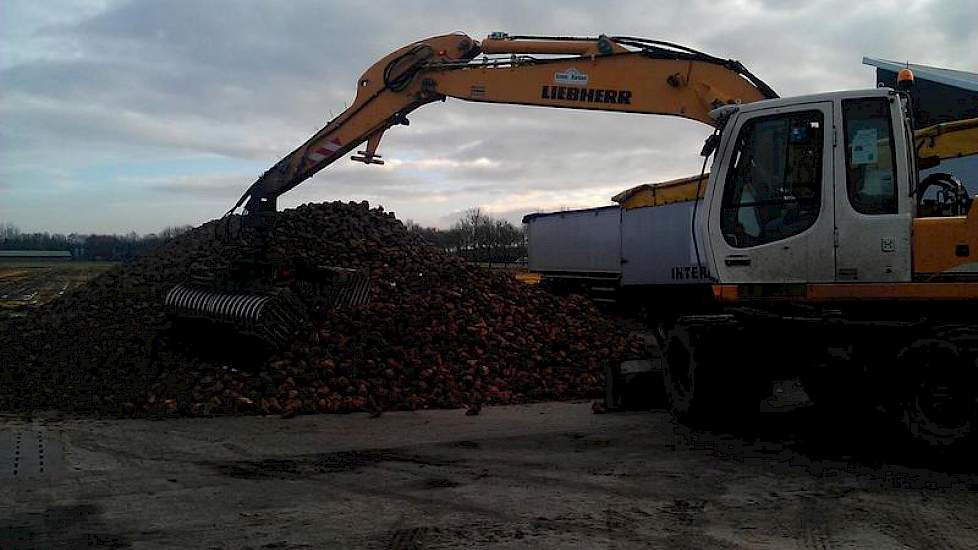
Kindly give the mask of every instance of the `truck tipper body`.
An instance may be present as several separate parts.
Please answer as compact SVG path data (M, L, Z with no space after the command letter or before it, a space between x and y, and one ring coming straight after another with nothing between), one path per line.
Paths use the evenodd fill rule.
M523 218L527 234L528 268L551 282L590 287L596 284L634 287L650 285L703 283L709 280L709 274L692 239L693 215L705 215L701 200L696 200L698 178L686 178L654 185L642 185L622 193L614 198L620 204L604 207L531 214Z
M577 277L618 278L621 273L621 207L615 206L532 214L525 216L523 220L527 234L527 264L530 271L557 276Z

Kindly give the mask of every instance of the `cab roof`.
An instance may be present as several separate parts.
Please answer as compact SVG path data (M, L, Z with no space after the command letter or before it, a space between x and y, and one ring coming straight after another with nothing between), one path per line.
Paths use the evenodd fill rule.
M896 92L890 88L868 88L863 89L829 92L762 100L746 104L734 105L726 105L711 111L711 115L717 118L739 112L751 112L765 109L791 106L808 103L831 101L839 101L847 99L870 97L886 97Z

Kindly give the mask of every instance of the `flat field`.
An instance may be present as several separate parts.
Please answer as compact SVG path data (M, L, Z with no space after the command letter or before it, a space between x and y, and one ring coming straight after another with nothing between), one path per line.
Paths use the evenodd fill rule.
M57 262L35 261L8 261L0 260L0 316L11 316L22 315L39 306L49 302L62 295L69 289L82 284L114 266L114 262L87 262L63 261Z

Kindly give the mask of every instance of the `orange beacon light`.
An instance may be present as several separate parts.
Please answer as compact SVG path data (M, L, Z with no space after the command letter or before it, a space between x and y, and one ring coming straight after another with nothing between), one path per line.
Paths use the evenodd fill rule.
M906 91L908 91L913 88L914 82L914 76L912 71L908 68L905 68L900 70L897 76L897 84L899 89Z

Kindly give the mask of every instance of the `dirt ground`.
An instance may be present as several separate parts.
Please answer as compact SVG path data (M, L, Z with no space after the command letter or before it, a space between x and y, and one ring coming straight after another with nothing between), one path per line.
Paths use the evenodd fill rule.
M588 402L486 408L476 417L457 410L385 414L376 420L365 415L299 417L291 420L258 417L112 421L61 418L3 419L0 430L0 548L375 548L379 549L514 548L978 548L978 475L970 465L931 464L891 451L883 453L860 437L840 437L801 410L767 414L748 436L695 432L679 427L662 411L594 415Z

